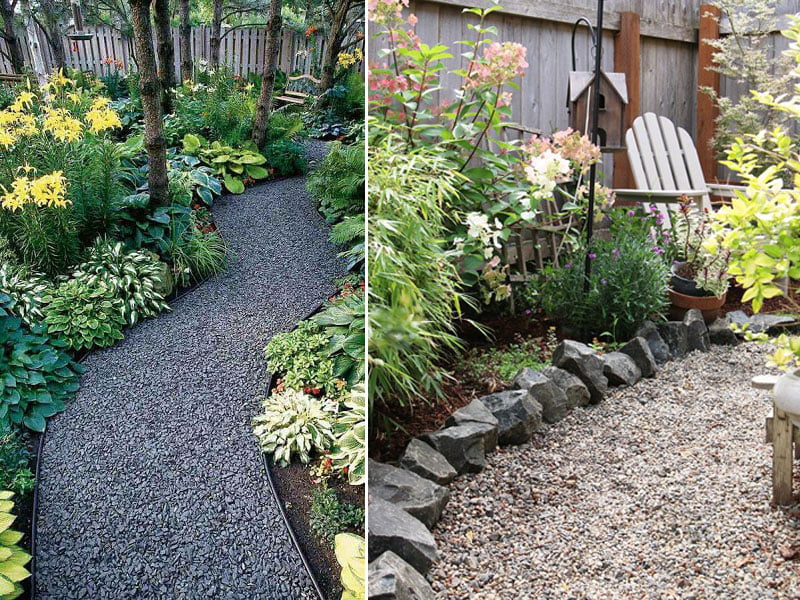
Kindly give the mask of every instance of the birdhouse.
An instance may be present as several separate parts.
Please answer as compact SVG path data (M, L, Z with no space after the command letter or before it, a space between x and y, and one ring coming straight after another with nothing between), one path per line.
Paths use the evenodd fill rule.
M604 152L617 152L625 149L624 141L628 100L625 73L608 73L601 71L598 125L598 144ZM593 106L594 76L593 72L583 72L571 71L569 78L568 106L570 117L570 125L572 129L590 135L592 123L590 114Z

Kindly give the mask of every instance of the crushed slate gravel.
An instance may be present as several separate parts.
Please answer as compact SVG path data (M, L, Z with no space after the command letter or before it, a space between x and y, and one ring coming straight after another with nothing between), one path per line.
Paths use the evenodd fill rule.
M438 600L573 599L612 600L622 599L755 600L800 598L800 503L778 509L771 507L771 448L764 440L764 419L772 413L769 393L750 388L750 377L765 373L765 348L747 344L736 348L716 347L710 352L667 363L655 379L643 380L634 387L613 392L600 405L574 410L566 419L536 434L531 443L490 454L485 472L458 478L451 486L451 499L434 533L441 554L430 575Z
M241 195L225 197L214 206L214 217L233 255L227 272L202 284L172 306L173 311L135 326L116 347L87 356L81 390L66 410L49 422L40 480L36 586L39 600L102 599L311 599L317 597L268 487L249 422L257 410L257 394L265 392L269 378L262 350L273 335L288 330L334 291L332 279L344 273L344 265L327 239L329 230L306 194L304 176L264 184ZM324 155L324 145L311 144L315 159Z

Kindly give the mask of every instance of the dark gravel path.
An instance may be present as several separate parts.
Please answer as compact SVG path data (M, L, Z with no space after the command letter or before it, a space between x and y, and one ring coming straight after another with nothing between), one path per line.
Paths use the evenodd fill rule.
M227 273L207 282L174 304L172 312L136 326L117 347L89 356L80 393L65 412L50 421L43 458L37 550L37 584L39 600L98 599L310 599L316 596L268 489L249 423L258 406L254 395L265 388L268 377L262 351L271 335L289 329L334 290L330 281L344 270L327 240L328 230L306 196L303 177L267 184L218 203L213 213L234 256Z

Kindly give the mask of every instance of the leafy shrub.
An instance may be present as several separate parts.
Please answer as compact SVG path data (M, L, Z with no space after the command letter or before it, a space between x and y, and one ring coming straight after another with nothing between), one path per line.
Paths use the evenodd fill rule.
M560 320L582 338L605 337L614 341L628 339L644 321L658 314L666 307L669 270L660 254L661 249L655 245L647 232L643 233L634 219L635 227L626 226L626 213L617 212L613 217L617 226L612 228L613 240L595 240L591 248L592 265L588 291L584 291L585 273L584 269L586 250L582 245L578 246L567 263L559 267L550 266L543 271L543 280L539 293L542 299L542 305L547 314Z
M141 319L152 317L169 308L164 301L164 290L168 292L170 275L167 266L162 263L151 253L139 250L126 252L121 242L98 241L90 251L87 259L70 276L88 288L93 288L99 285L108 287L115 298L122 300L122 315L127 325L134 325Z
M333 377L346 381L348 386L352 387L363 380L365 372L365 302L364 295L360 288L349 288L326 306L326 308L310 319L322 328L329 340L327 351L323 355L333 361Z
M221 235L215 231L204 232L199 230L195 224L191 229L186 230L179 240L172 247L170 253L176 278L181 285L188 285L193 282L200 282L223 272L226 268L228 257L228 249Z
M264 153L267 163L271 169L274 169L276 175L286 177L304 173L307 167L306 154L304 146L294 141L287 139L277 141L267 144L264 149Z
M212 142L209 146L205 139L197 135L187 134L183 140L183 147L186 154L199 157L202 161L213 168L216 175L222 178L225 188L233 194L243 193L245 189L243 179L247 177L257 180L266 178L270 173L262 165L268 161L262 154L248 148L236 149L230 146L226 146L217 141Z
M365 259L365 243L366 221L364 214L358 216L346 217L341 221L332 227L329 239L333 243L345 246L348 248L338 255L348 259L348 270L357 270L362 273Z
M363 537L348 533L342 533L335 536L335 554L338 562L342 568L341 575L341 582L344 589L341 600L361 600L365 597L366 565L366 545Z
M397 152L397 140L391 135L369 149L369 271L370 275L369 298L369 391L373 423L377 423L388 410L407 405L414 398L435 397L440 395L442 374L435 366L438 360L461 345L453 327L453 318L458 315L464 298L460 292L461 283L457 270L449 258L446 227L451 199L455 196L458 175L449 169L435 148L423 148L407 153Z
M30 576L30 572L24 567L33 558L18 545L23 537L23 533L9 529L17 517L11 513L15 505L12 499L15 494L11 491L0 491L0 558L0 598L11 600L22 595L24 591L20 583Z
M320 166L308 176L307 188L319 210L329 223L335 223L348 216L355 216L364 213L365 183L365 160L363 144L350 146L335 142Z
M157 253L162 259L169 260L173 248L192 226L191 208L177 204L166 206L151 206L149 194L145 192L127 196L117 204L114 227L110 230L115 238L122 240L127 247L134 249L146 249Z
M0 489L10 490L16 494L25 495L32 491L34 487L34 476L30 469L31 455L17 433L13 429L0 436Z
M254 433L258 439L262 451L271 456L277 465L286 467L291 461L295 454L303 464L308 464L313 452L321 453L329 448L333 438L333 424L337 408L336 403L325 399L318 399L302 392L289 389L271 395L263 399L261 403L262 412L253 418Z
M344 401L344 408L339 414L334 425L335 438L331 455L332 468L337 469L346 474L350 485L363 485L366 477L366 404L363 386L359 386L351 391L350 398Z
M295 390L304 390L316 393L324 391L330 395L335 394L336 390L334 371L334 361L327 357L330 338L317 323L307 320L299 323L293 331L276 335L267 345L265 353L270 371L283 374L284 388Z
M304 122L301 116L284 110L280 110L271 112L269 117L266 135L267 144L283 140L294 140L303 135Z
M318 538L332 545L336 535L350 529L362 530L364 519L364 510L356 505L341 503L335 489L325 487L321 489L315 489L312 494L309 522L311 530Z
M7 306L8 310L29 326L45 318L41 310L42 302L42 297L50 284L42 275L34 272L28 272L23 268L15 268L8 264L1 264L0 269L0 294L6 294L10 299L11 303Z
M39 324L29 329L18 317L12 316L5 308L9 303L9 297L0 293L0 374L0 421L16 425L23 425L36 431L44 431L46 418L63 410L65 401L71 398L78 389L78 378L83 369L72 360L64 350L66 343L60 340L53 340L45 335L45 328Z
M69 280L50 291L43 299L46 304L44 311L45 317L44 321L50 335L63 339L70 348L77 350L108 347L123 338L122 330L126 323L123 313L124 301L115 295L114 291L107 285L99 282L91 286L81 280Z
M326 98L327 103L339 119L350 120L356 120L363 119L365 90L363 75L357 72L352 72L347 77L344 83L336 85L327 93Z

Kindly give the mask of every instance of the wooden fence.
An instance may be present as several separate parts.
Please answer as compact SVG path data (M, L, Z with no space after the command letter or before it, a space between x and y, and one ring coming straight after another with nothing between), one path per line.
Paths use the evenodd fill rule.
M64 37L67 65L83 71L91 71L98 75L107 73L110 67L102 61L109 58L121 61L126 69L135 70L132 39L109 27L102 26L88 29L95 36L85 41L74 41ZM220 63L228 66L235 75L261 74L264 62L267 34L266 28L236 28L227 33L224 28L220 48ZM287 73L312 73L319 65L325 52L326 40L322 34L315 34L309 37L293 31L284 30L279 55L279 68ZM210 57L210 26L200 26L192 28L192 52L195 61L204 60L208 61ZM52 54L42 31L37 27L37 36L43 54L46 70L52 70L54 63ZM173 28L173 35L176 77L178 76L181 55L177 28ZM30 48L22 30L20 33L26 65L33 65ZM9 61L0 53L0 73L13 73ZM0 40L0 52L6 52L5 42Z

